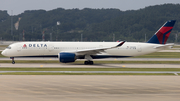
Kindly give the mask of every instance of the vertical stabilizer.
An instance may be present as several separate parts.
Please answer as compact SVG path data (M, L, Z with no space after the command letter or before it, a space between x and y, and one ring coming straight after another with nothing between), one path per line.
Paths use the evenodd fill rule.
M147 43L164 44L166 44L166 42L169 36L176 21L177 20L170 20L168 21L155 33Z

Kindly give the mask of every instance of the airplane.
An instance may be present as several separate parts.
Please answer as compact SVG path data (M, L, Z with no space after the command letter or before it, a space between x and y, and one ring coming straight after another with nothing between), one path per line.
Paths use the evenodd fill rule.
M130 57L143 55L159 51L164 49L168 49L174 45L172 44L166 44L166 42L171 32L176 21L177 20L169 20L145 43L141 42L127 42L123 41L117 42L20 42L14 43L10 45L4 50L3 50L1 54L5 56L10 57L11 60L12 58L12 64L15 64L14 58L23 57L55 57L59 59L59 62L66 63L74 62L78 59L87 59L84 62L85 65L90 65L94 64L92 59L112 58L117 58Z

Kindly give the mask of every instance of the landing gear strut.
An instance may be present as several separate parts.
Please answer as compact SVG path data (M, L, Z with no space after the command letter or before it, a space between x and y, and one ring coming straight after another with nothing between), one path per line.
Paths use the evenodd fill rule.
M12 61L12 64L15 64L14 57L11 57Z
M87 65L93 65L94 64L93 61L87 60L89 61L85 61L84 64Z

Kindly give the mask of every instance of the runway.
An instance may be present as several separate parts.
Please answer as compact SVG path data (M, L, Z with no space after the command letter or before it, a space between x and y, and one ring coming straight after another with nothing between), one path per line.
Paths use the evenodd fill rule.
M72 75L47 76L47 75L42 76L34 75L12 75L14 76L8 75L0 75L0 99L3 101L121 101L119 100L126 101L155 101L170 101L174 100L176 101L180 100L180 81L179 76L106 76L98 76L94 75L90 76L86 75L80 76L76 75L70 76Z
M55 63L18 63L14 64L8 63L1 63L0 66L0 68L12 67L15 68L180 68L180 64L100 64L88 65L80 64L76 64L70 63L72 64Z
M180 73L180 71L0 71L0 73L100 73L98 74L104 73L108 74L109 73L133 73L134 74L138 73L142 73L155 74L153 75L158 74L173 74L178 76L178 73Z

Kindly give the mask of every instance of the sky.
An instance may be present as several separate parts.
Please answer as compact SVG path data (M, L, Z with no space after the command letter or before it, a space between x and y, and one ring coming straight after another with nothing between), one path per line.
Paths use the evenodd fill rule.
M42 9L47 11L59 8L70 9L77 8L81 9L86 8L107 8L115 8L119 9L123 11L130 10L137 10L141 8L144 8L148 6L158 5L167 3L180 4L180 0L0 0L0 10L7 10L9 15L17 15L22 13L26 10L38 10Z

